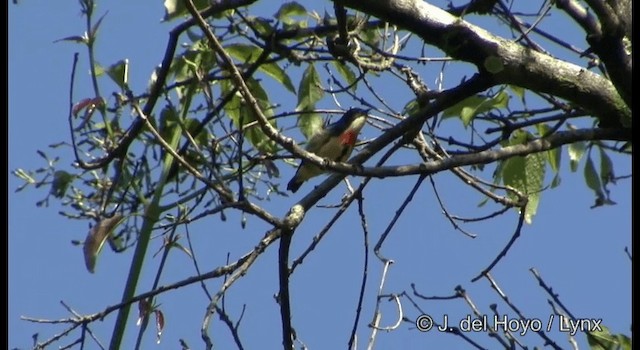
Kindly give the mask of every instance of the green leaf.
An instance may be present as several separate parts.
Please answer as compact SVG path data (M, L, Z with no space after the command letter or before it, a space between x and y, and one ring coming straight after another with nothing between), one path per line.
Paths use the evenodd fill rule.
M164 3L165 11L165 15L162 21L169 21L179 17L189 15L189 13L186 7L184 0L165 0ZM208 7L210 3L210 0L192 0L197 10L202 10Z
M584 142L577 142L569 145L568 150L570 161L570 168L572 172L576 172L580 160L584 154L586 147Z
M606 326L600 325L601 330L597 330L591 331L586 333L587 337L587 340L591 350L608 350L612 349L619 350L631 350L632 346L631 342L631 338L623 334L612 335L609 330Z
M533 217L537 212L539 204L541 191L543 183L545 171L545 160L544 155L537 153L528 155L525 158L520 156L511 158L505 161L502 171L502 178L505 185L510 186L518 190L522 193L528 196L528 202L525 213L525 221L529 224L531 224ZM510 192L509 198L516 198Z
M267 117L271 117L273 115L268 95L266 91L262 87L259 81L253 78L248 78L245 82L254 97L258 102L263 112Z
M557 173L552 180L550 187L553 188L555 188L560 185L561 181L560 175L561 174Z
M50 194L58 198L62 198L65 194L67 190L73 179L73 175L63 170L59 170L54 173L52 184L51 182Z
M257 46L244 44L232 44L225 47L225 49L229 55L244 63L252 63L261 55L263 50ZM295 94L295 88L290 78L280 66L274 62L273 62L260 65L259 70L263 72L283 85L288 90Z
M467 127L473 119L476 116L494 109L506 108L508 106L509 96L503 89L492 97L480 95L471 96L444 110L442 114L443 119L456 116L460 117L465 127Z
M513 85L509 85L509 87L514 93L517 96L523 101L524 101L525 93L525 89L519 86Z
M598 198L604 197L602 190L600 179L598 175L592 160L590 156L588 156L586 162L584 169L584 175L587 186L593 190L596 194Z
M476 114L477 109L473 106L464 106L461 111L460 116L464 126L467 127L470 123L473 118Z
M504 162L501 175L504 184L515 188L524 194L526 194L526 165L525 158L520 156L510 158ZM515 198L513 194L509 193L509 198Z
M94 65L94 68L96 76L99 77L103 75L106 71L106 69L100 65L100 64L96 62Z
M110 66L106 69L106 73L121 89L126 90L128 89L128 82L129 64L128 59L123 59Z
M600 156L600 179L601 177L603 187L605 187L608 183L612 182L615 176L613 169L613 164L610 158L603 148L599 146Z
M547 157L546 158L553 172L557 174L558 173L560 169L561 159L561 148L555 148L545 152Z
M198 78L203 72L207 72L217 65L214 54L210 50L205 41L201 40L194 43L190 49L184 53L183 59L184 63L182 74L181 76L176 76L177 79L191 79L190 83L177 89L179 96L184 97L184 101L188 101L188 103L184 102L182 109L184 110L188 110L192 100L202 89L202 84L200 84Z
M200 127L200 120L193 118L187 118L184 123L184 128L198 144L201 147L207 147L209 144L209 134L204 130L196 134L196 132Z
M363 41L368 43L367 46L372 47L380 47L383 35L380 35L379 29L374 26L365 26L358 32L358 36L362 38ZM355 16L349 15L347 19L348 23L353 26L358 20ZM332 18L330 22L335 25L333 17Z
M164 140L168 140L173 138L173 134L179 131L179 116L174 106L166 105L160 113L159 121L159 127L157 127L159 133ZM155 124L155 119L150 119L152 125Z
M524 144L531 140L533 137L530 133L524 130L520 129L513 132L508 144L511 145L515 145Z
M311 137L314 133L323 128L323 123L324 123L322 118L319 114L315 113L304 113L299 116L298 123L302 133L303 133L307 140Z
M236 93L228 104L224 108L234 124L238 129L256 121L256 116L251 108L245 102L240 94ZM255 148L263 153L272 154L276 152L278 148L276 143L267 137L257 123L243 129L245 137ZM269 118L273 116L273 112L266 92L262 87L259 82L254 79L249 79L245 82L256 99L260 108L265 116ZM228 80L221 84L224 93L231 91L231 84ZM275 127L276 125L274 120L270 118L269 122Z
M239 119L240 114L240 110L242 106L242 98L239 92L236 91L235 93L228 103L224 105L224 109L226 113L234 123ZM230 81L226 80L221 82L221 87L223 94L229 93L232 89L231 85L232 85Z
M296 2L288 2L283 4L282 4L278 11L274 15L277 19L286 24L291 24L298 21L292 16L306 16L307 12L304 6Z
M534 154L530 154L525 157L525 171L527 175L526 182L527 180L527 186L528 202L525 213L525 222L531 225L533 217L537 212L537 207L538 209L545 173L545 156L541 153L536 153Z
M492 109L496 109L507 108L508 106L510 96L506 93L504 89L503 89L491 99L491 103L490 106L487 106L487 111Z
M266 37L272 34L274 30L271 24L274 20L261 17L252 16L248 16L246 19L260 35Z
M93 26L88 36L90 41L91 41L95 40L97 33L98 30L101 24L107 13L104 13Z
M225 51L231 56L242 62L247 63L252 63L256 58L260 56L262 49L254 45L242 44L237 43L225 46Z
M549 150L545 152L548 163L555 174L559 173L561 161L561 147L557 147L559 148L554 148ZM536 126L539 136L539 137L543 137L549 134L551 129L548 125L544 124L538 124Z
M505 164L508 160L509 159L505 160L497 161L496 168L493 173L494 183L498 184L502 182L502 177Z
M250 142L261 152L267 154L272 154L276 152L278 148L276 143L267 137L257 123L255 126L250 128L246 131L246 135ZM268 95L257 80L251 78L246 81L248 87L257 101L260 108L264 115L268 118L271 125L276 127L275 120L271 119L273 112ZM244 107L249 117L249 121L255 121L257 120L256 116L251 108L245 104Z
M298 92L298 104L295 111L302 111L314 109L315 105L324 95L324 91L322 90L319 76L312 63L310 64L304 72L299 85Z
M177 82L183 82L196 77L196 72L207 72L217 65L215 58L205 41L199 40L193 43L190 47L172 61L169 72ZM176 91L181 101L190 101L189 95L193 96L201 87L196 78L189 84L178 87ZM188 105L182 108L188 110Z
M444 110L442 113L443 120L450 117L460 116L462 112L462 109L466 107L475 109L486 100L489 98L481 95L474 95L476 96L471 96Z
M538 137L544 137L549 135L547 135L551 130L551 128L546 124L536 124L535 126L538 134Z
M346 81L348 85L351 85L351 90L355 92L358 84L354 84L356 80L356 76L349 66L341 62L337 61L333 61L332 63L340 74Z
M277 63L273 62L272 63L264 64L260 66L260 70L280 83L288 90L294 94L296 93L295 89L290 78L280 66Z
M479 203L477 206L480 207L484 206L489 201L489 197L485 196Z

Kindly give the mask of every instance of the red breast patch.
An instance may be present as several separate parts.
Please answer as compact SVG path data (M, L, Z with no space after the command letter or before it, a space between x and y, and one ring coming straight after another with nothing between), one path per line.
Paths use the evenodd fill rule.
M353 132L348 130L341 135L340 136L340 140L342 144L351 146L355 145L357 137L356 133Z

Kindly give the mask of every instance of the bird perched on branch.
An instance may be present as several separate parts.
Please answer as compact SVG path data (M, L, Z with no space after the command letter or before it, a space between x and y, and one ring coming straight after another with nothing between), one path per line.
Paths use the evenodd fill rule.
M315 154L320 157L328 159L337 162L343 162L347 160L353 151L358 135L365 123L369 111L357 108L353 108L345 112L341 118L336 122L329 125L314 133L309 139L306 148L307 151ZM287 185L287 189L295 193L304 182L316 176L320 175L324 172L320 167L303 160L296 173Z

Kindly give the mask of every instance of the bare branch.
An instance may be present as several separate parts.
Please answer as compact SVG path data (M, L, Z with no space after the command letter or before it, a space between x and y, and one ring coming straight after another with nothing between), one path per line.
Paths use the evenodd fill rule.
M375 341L379 328L380 321L382 316L379 310L382 293L387 277L387 275L389 268L393 262L393 260L380 259L384 265L381 278L376 300L375 307L373 314L373 319L370 325L372 329L368 344L367 349L370 350L374 348Z
M394 127L373 142L347 164L329 162L327 168L339 173L379 178L394 177L410 175L429 175L463 166L471 165L488 164L500 160L542 152L569 144L581 141L611 140L622 141L631 141L631 129L582 129L557 132L545 138L533 140L523 144L513 145L494 150L490 150L474 153L454 155L448 158L414 165L369 167L365 167L353 165L365 156L365 151L378 145L377 141L385 138L386 134L395 129ZM326 181L330 180L334 181L332 176ZM403 124L399 123L396 127Z
M463 298L472 310L475 316L479 318L483 318L483 313L480 312L467 293L465 289L461 288L463 287L459 285L455 288L456 293L462 298ZM505 349L511 349L511 348L492 325L487 326L489 337L496 339Z
M531 268L530 271L532 273L539 284L545 291L551 297L555 303L559 305L563 310L565 312L570 316L572 320L576 319L573 315L564 305L560 300L558 294L554 292L553 293L553 288L547 285L542 278L538 272L535 268Z
M426 176L420 176L416 181L413 187L403 202L397 210L394 216L389 223L382 234L374 247L374 252L379 259L384 261L388 260L382 256L380 252L381 247L384 242L388 236L391 232L396 223L408 205L412 200L415 194L420 187Z
M368 272L369 246L368 233L368 229L366 221L366 217L364 211L364 200L361 194L361 190L362 186L357 190L358 194L357 198L358 202L358 211L361 219L361 223L363 234L363 246L364 258L362 279L359 294L354 321L348 344L348 349L357 349L356 336L357 328L360 318L367 280Z
M498 294L501 298L518 316L523 321L527 319L516 305L511 302L509 297L504 293L495 280L494 280L489 272L483 275L489 282L491 286ZM534 332L539 335L545 342L545 346L550 345L553 349L560 350L563 349L557 345L552 339L547 336L545 332L541 330L538 330Z
M208 332L208 329L217 304L219 300L231 286L240 278L246 274L248 270L256 260L266 249L269 246L279 239L282 233L280 229L274 229L266 233L266 235L251 252L245 255L232 264L233 268L232 273L228 280L223 285L220 289L214 296L208 306L205 315L201 328L201 335L208 350L214 347ZM200 275L198 279L200 281Z
M526 210L526 205L520 208L520 213L518 223L514 233L511 239L503 249L497 256L489 265L488 267L483 270L480 274L472 279L471 282L474 282L481 278L484 275L491 271L500 260L505 257L508 251L515 242L518 237L520 236L524 221Z

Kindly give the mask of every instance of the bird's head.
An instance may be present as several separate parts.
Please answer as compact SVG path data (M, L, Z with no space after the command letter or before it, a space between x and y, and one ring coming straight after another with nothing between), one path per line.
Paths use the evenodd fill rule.
M351 108L343 114L343 115L337 122L333 123L329 126L329 130L330 134L335 135L339 135L345 132L350 132L356 134L358 134L364 125L368 116L368 110L357 108Z

